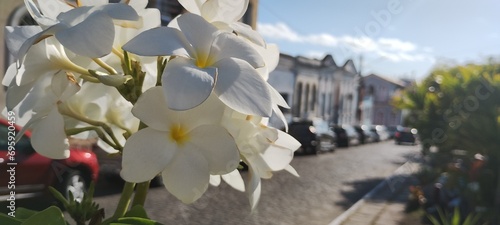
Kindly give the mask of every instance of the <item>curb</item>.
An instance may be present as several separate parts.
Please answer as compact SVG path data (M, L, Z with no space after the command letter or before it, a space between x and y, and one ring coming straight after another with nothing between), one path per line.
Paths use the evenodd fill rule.
M413 162L408 161L394 171L392 175L389 176L382 181L370 191L366 194L359 200L343 213L335 218L335 219L328 224L329 225L340 225L344 222L355 212L366 202L366 200L371 198L381 189L385 186L386 182L390 182L392 179L398 175L400 175L403 170L403 168L408 167Z

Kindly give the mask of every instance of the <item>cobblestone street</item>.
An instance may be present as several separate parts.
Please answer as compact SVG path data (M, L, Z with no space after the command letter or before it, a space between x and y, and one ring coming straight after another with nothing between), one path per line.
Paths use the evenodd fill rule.
M263 182L261 200L255 211L251 213L246 195L223 184L219 187L210 187L203 197L192 205L185 205L177 200L162 187L151 188L146 204L146 208L151 218L165 224L216 224L281 225L300 224L323 225L329 223L346 210L404 163L418 154L418 146L402 146L396 145L391 141L347 148L338 148L334 153L325 153L314 156L296 156L292 164L301 176L299 179L285 172L276 173L273 178ZM102 180L98 185L97 202L103 207L107 209L106 214L111 215L119 196L120 185ZM414 170L409 167L403 169ZM244 171L243 176L248 175Z

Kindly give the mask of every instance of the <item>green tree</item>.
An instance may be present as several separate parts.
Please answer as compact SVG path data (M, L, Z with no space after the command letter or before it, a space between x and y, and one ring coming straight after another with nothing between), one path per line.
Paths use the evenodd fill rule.
M488 156L487 170L483 175L488 176L489 180L481 186L484 196L480 197L490 206L496 208L497 212L500 211L500 63L490 59L488 64L483 65L471 64L461 66L436 68L420 83L408 88L401 97L393 99L394 105L401 109L406 109L410 111L405 120L408 125L417 128L421 140L423 153L428 155L430 146L435 146L440 150L436 155L439 159L436 168L443 169L453 158L453 150L459 149L464 150L469 154L468 158L473 158L474 154L479 153Z

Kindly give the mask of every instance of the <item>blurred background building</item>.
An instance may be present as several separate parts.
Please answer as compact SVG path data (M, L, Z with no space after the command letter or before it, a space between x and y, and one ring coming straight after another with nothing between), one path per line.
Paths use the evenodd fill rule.
M390 104L390 99L395 90L403 88L403 84L399 81L391 81L380 76L372 74L363 78L351 59L341 64L337 64L332 55L328 55L321 59L317 59L300 56L292 56L281 53L279 64L269 77L269 83L275 87L292 108L283 110L288 121L294 118L314 120L318 119L333 124L371 124L398 125L401 121L401 113L394 110ZM29 25L35 24L24 6L24 2L19 0L3 0L0 4L0 23L2 27L8 26ZM148 7L158 8L161 12L162 25L166 26L172 19L185 11L177 0L150 0ZM247 11L241 21L256 29L258 13L259 0L250 0ZM5 47L3 43L0 47L0 71L5 72L7 68L14 60ZM5 89L0 89L0 107L5 107ZM271 120L271 124L277 127L282 126L274 116ZM0 28L0 39L5 44L5 30ZM110 0L110 2L117 2L120 0Z

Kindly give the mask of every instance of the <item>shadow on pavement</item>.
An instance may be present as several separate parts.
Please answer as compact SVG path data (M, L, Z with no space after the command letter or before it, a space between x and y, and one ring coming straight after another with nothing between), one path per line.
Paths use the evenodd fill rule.
M344 185L350 188L347 190L342 190L341 193L343 197L344 197L342 201L336 202L336 205L342 206L346 210L363 197L364 195L370 191L381 182L384 180L381 178L376 178L372 179L361 180L350 182L345 182Z
M343 191L340 193L344 196L345 200L335 203L347 209L370 192L375 188L378 187L372 194L369 199L369 201L376 202L391 202L406 203L408 198L397 198L398 194L406 187L405 183L408 182L408 175L394 175L387 179L382 179L382 178L362 180L351 182L345 183L346 185L351 187L351 190ZM382 186L378 186L380 183Z

